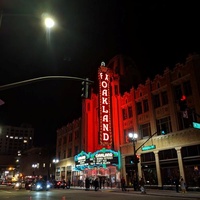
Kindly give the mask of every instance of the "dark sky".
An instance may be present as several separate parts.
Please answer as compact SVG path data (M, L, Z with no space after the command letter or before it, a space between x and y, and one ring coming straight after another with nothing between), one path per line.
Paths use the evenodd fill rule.
M97 81L97 71L101 61L107 62L117 54L123 54L131 57L141 70L145 81L148 76L152 78L158 73L162 73L166 67L173 68L177 62L184 63L188 54L195 52L199 53L200 49L200 40L199 21L200 17L199 7L196 1L181 1L181 3L176 3L169 1L163 1L104 0L11 0L0 0L0 8L3 12L0 27L0 85L2 85L34 78L45 76L71 76L84 78L89 77L92 81ZM19 126L24 122L31 123L35 130L36 145L41 145L46 143L55 144L56 130L60 128L75 119L81 116L81 82L68 80L50 80L36 83L7 90L0 91L0 98L6 103L0 107L0 124ZM50 37L48 37L40 19L42 13L50 13L55 17L57 24L51 32Z

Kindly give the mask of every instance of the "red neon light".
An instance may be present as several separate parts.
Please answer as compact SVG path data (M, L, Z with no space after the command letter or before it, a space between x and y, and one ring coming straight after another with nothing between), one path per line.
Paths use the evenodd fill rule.
M111 126L111 121L110 102L110 78L108 72L107 74L108 68L100 66L98 74L99 82L99 94L100 112L100 139L100 144L104 146L111 145L112 141Z

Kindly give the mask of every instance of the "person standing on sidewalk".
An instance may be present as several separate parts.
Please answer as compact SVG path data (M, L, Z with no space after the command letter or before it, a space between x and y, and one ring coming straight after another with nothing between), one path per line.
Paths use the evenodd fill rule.
M179 193L179 178L177 177L175 177L174 181L176 188L176 192Z
M97 177L94 182L94 190L97 191L99 190L99 181Z
M146 194L145 186L145 182L143 177L142 177L139 182L139 186L140 186L141 193Z
M182 193L186 193L186 184L183 178L181 178L180 183Z
M123 176L121 179L121 187L122 191L126 191L126 185L125 178Z

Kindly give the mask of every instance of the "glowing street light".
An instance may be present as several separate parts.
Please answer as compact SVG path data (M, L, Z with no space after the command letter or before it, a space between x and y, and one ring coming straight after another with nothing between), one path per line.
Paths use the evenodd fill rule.
M53 177L55 180L56 169L56 165L59 161L60 160L56 158L54 160L53 158L54 167L54 171L53 169L54 172Z
M33 172L33 176L35 176L35 169L39 166L36 164L32 164Z
M52 18L48 17L46 18L45 18L44 22L46 27L48 28L52 28L55 24L54 20Z

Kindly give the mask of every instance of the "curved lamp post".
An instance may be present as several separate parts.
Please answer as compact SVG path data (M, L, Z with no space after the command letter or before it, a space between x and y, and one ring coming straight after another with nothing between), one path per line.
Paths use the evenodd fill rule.
M38 19L42 21L43 21L44 25L46 29L46 36L47 44L51 43L50 42L50 34L51 30L55 25L55 20L47 13L43 13L40 17L36 15L26 14L7 14L2 12L4 11L0 11L0 28L1 28L4 15L6 17L29 17Z
M132 140L133 144L133 148L134 156L133 154L134 158L134 164L135 174L133 174L134 180L134 190L138 190L138 185L139 181L138 176L138 168L137 157L136 153L137 153L135 146L136 142L137 142L138 134L136 133L129 133L128 136L131 142Z

